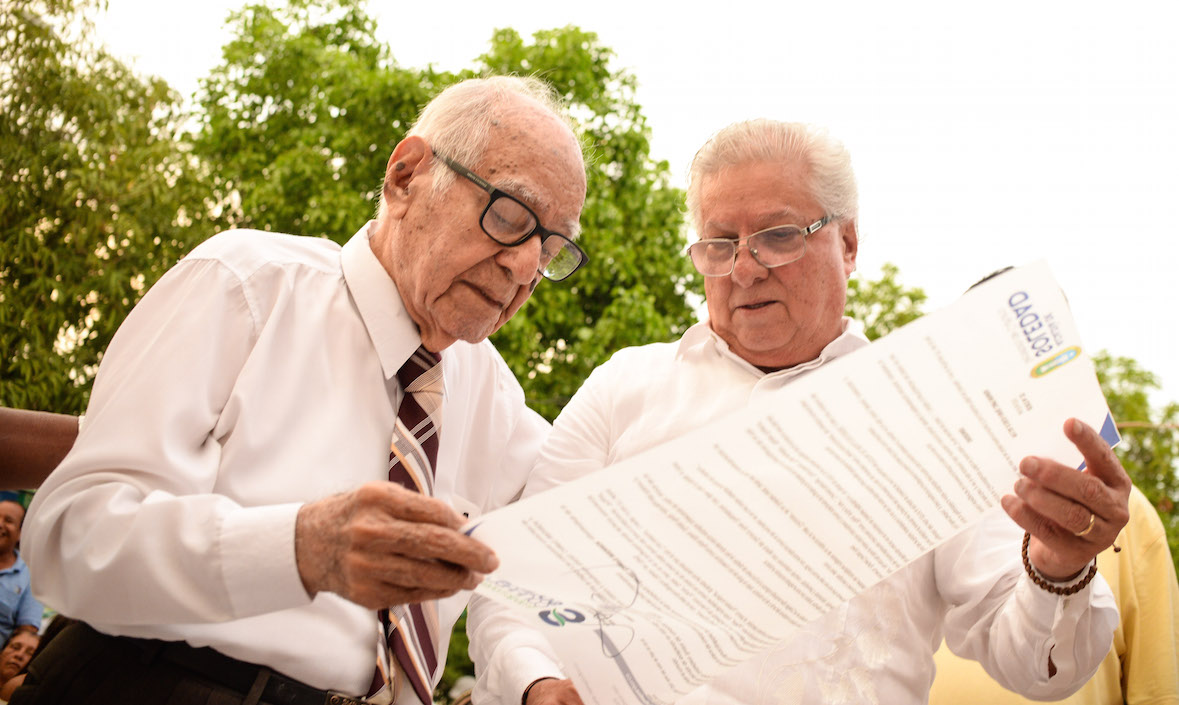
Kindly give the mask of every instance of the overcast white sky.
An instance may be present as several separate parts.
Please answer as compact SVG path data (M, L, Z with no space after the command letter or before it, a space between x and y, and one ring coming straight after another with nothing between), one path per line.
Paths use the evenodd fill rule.
M903 283L927 290L931 310L949 303L977 278L1002 266L1046 259L1066 292L1087 347L1133 357L1162 378L1165 400L1179 400L1179 321L1174 295L1179 239L1174 210L1179 193L1179 49L1172 2L1040 2L797 2L651 3L617 0L572 3L451 0L445 3L371 2L381 36L402 65L463 69L485 50L494 27L511 27L522 33L572 24L597 33L639 81L639 96L653 132L652 156L668 160L681 187L690 157L710 133L732 121L761 116L822 124L851 148L861 190L861 273L873 278L887 260L899 266ZM160 4L159 0L111 0L108 15L99 24L100 37L143 72L161 76L187 96L218 59L228 36L222 21L242 0Z

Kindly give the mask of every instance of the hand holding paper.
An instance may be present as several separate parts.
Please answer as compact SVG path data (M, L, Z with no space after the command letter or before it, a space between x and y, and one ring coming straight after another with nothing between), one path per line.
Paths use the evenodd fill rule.
M1112 544L1128 519L1128 504L1131 482L1109 445L1095 430L1077 419L1068 419L1063 431L1085 458L1085 469L1080 471L1047 458L1031 456L1023 459L1019 466L1022 476L1015 484L1015 495L1006 495L1001 500L1004 508L1014 521L1031 534L1029 557L1033 565L1050 580L1066 580L1082 572L1097 554Z

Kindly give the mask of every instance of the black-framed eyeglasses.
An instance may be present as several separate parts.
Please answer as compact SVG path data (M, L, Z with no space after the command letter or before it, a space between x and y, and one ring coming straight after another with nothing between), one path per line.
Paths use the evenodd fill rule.
M825 216L806 227L783 225L764 229L740 239L724 238L703 239L689 245L688 251L695 268L706 277L727 276L733 272L737 253L741 243L745 243L754 259L765 268L772 268L782 266L801 259L806 252L806 238L816 232L834 219L832 215Z
M569 277L588 260L588 256L571 239L560 233L543 228L534 212L516 198L495 187L487 181L452 159L435 151L434 155L443 161L449 168L477 185L489 194L489 199L479 221L483 231L496 242L509 247L521 245L534 235L539 235L541 243L541 254L538 269L546 279L559 282Z

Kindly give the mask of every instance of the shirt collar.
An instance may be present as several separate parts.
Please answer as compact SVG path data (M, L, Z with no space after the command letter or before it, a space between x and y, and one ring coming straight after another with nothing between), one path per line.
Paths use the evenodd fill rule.
M0 574L18 573L28 569L20 554L19 550L14 550L16 558L13 564L7 568L0 570Z
M712 330L707 319L689 328L682 337L677 348L677 358L682 359L711 355L726 359L759 377L791 377L819 366L831 360L870 344L863 332L862 324L856 320L845 316L842 320L842 333L825 346L817 358L788 368L770 373L766 373L731 351L727 342Z
M341 262L346 284L379 358L386 379L393 379L399 369L421 344L420 331L406 310L395 284L373 252L370 243L370 230L376 221L369 221L341 249Z

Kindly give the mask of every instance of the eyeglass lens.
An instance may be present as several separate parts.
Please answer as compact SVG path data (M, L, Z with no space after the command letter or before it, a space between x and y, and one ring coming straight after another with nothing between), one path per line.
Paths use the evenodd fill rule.
M513 244L535 229L537 225L536 217L524 206L510 197L500 197L491 202L484 214L482 225L486 232L498 241L504 244Z
M512 245L517 244L536 229L538 225L535 215L519 202L507 195L501 195L490 203L483 216L482 225L485 232L500 243ZM566 238L558 234L551 233L542 236L542 247L540 268L546 277L556 280L563 279L577 269L582 258L575 246Z
M804 230L795 226L783 226L758 232L745 239L750 252L759 263L766 267L782 266L800 258L805 250ZM694 264L701 273L708 275L728 275L732 270L740 240L732 239L706 239L693 244L689 251Z

